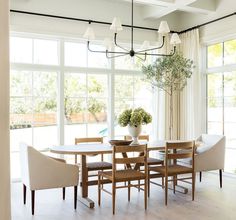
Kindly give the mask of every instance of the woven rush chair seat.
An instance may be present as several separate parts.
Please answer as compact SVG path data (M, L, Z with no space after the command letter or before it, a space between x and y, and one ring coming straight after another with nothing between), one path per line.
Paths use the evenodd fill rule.
M112 169L112 164L108 162L102 161L100 162L90 162L86 164L86 166L88 170L88 171L101 170Z
M168 175L182 174L189 173L192 171L192 168L186 167L187 166L175 165L169 165L168 168ZM154 171L158 172L162 174L165 174L165 166L160 166L158 167L150 167L149 169L150 171Z
M139 171L135 170L128 169L126 170L119 170L115 172L116 180L116 182L122 181L120 182L127 181L138 180L145 179L145 174ZM112 171L104 171L106 172L102 172L102 176L103 176L108 179L111 180L112 180Z

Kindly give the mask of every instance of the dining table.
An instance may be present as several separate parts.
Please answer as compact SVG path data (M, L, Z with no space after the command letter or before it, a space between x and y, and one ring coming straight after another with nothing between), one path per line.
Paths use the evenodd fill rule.
M63 155L79 155L81 158L80 163L81 161L81 196L79 196L79 201L81 202L90 208L94 208L94 201L88 197L88 186L94 185L98 184L96 183L98 182L93 180L89 181L88 180L86 169L87 157L89 156L103 154L112 154L112 147L113 146L108 143L80 143L82 144L72 145L62 145L54 146L50 147L50 152ZM165 150L165 145L166 141L155 141L153 142L142 142L142 144L147 144L147 148L148 152L152 151L156 151ZM186 190L183 192L186 193Z

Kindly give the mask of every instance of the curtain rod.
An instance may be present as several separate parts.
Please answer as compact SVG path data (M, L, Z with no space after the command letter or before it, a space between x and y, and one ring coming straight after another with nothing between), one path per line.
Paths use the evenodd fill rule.
M179 32L179 34L185 33L194 29L196 29L207 25L218 21L221 20L222 20L229 17L236 15L236 12L229 14L225 16L221 17L211 21L203 23L204 24L197 25L193 27L187 29Z
M102 21L85 19L70 17L62 16L47 14L32 12L27 11L15 10L11 9L10 12L24 14L33 15L38 16L55 18L60 19L70 20L79 21L83 22L100 24L107 25L111 25L111 23ZM224 16L204 23L187 29L179 32L175 31L171 31L171 33L176 33L181 34L207 25L232 16L236 15L236 12ZM134 26L134 28L139 29L153 31L158 31L158 29L154 28L145 27L139 26ZM129 25L124 24L121 26L126 27L132 27Z
M95 20L84 19L71 17L61 16L49 14L38 13L34 12L25 11L17 10L12 10L11 8L10 12L23 14L39 16L46 17L61 19L70 20L79 21L89 23L93 23L107 25L111 25L111 23L107 22L106 22ZM158 29L146 27L138 26L132 26L137 29L138 29L154 31L158 31ZM123 27L131 27L131 25L122 24Z

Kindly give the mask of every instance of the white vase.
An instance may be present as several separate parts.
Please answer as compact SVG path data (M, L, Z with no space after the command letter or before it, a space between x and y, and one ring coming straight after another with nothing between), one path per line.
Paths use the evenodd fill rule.
M133 140L131 144L129 145L137 145L139 144L138 140L138 136L141 134L142 126L140 125L136 127L137 126L132 126L128 125L128 129L129 133L132 137L132 141Z

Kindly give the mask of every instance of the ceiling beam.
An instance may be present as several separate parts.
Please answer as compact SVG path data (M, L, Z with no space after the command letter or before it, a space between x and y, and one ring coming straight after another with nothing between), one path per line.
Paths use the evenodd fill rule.
M171 13L175 11L183 11L193 13L208 14L214 12L216 9L216 4L215 0L207 0L209 1L201 0L177 0L173 3L167 2L163 3L162 1L156 0L156 4L154 5L147 5L143 7L143 15L145 19L148 18L160 18ZM145 0L137 0L140 1L147 1ZM155 0L153 0L149 2L153 2ZM161 2L164 4L159 4Z

